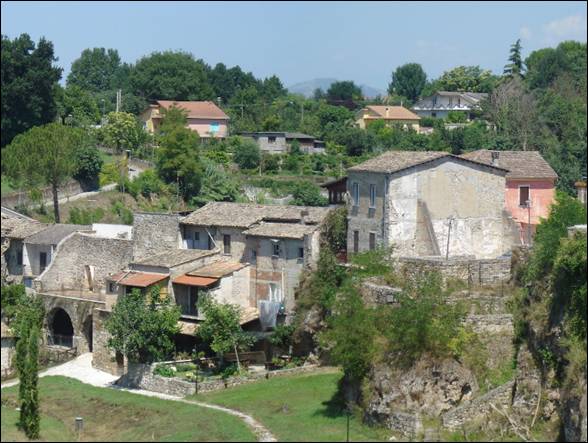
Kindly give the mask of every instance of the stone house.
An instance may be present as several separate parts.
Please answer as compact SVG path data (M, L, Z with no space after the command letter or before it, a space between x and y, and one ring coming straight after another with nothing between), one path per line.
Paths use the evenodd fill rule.
M347 185L350 198L348 205L348 233L347 250L351 253L374 249L380 246L393 247L393 255L409 257L437 256L445 258L465 256L477 258L494 258L509 252L513 243L513 222L505 208L504 194L506 169L442 152L390 151L348 169Z
M384 121L388 127L397 124L402 125L405 129L410 128L419 131L420 124L419 126L420 117L414 113L402 106L374 105L369 105L356 113L356 123L361 129L365 129L370 122L377 121Z
M472 120L474 112L480 110L480 102L488 97L488 93L483 93L448 91L439 91L432 95L421 99L411 109L421 117L447 118L450 111L457 111L465 113L468 120Z
M258 145L261 151L273 154L281 154L290 152L292 144L296 140L299 144L301 152L311 154L325 152L325 144L322 140L317 140L314 136L301 133L273 131L271 132L243 132L238 135L254 140Z
M73 232L91 230L91 226L68 224L56 224L50 225L28 220L12 219L17 221L6 221L6 230L4 230L5 221L3 221L3 235L10 240L10 245L4 254L8 275L19 281L23 282L27 287L31 287L33 280L41 274L50 264L57 248L61 241Z
M537 226L542 218L548 218L550 208L555 198L555 183L558 177L556 173L544 159L538 151L501 151L479 150L461 155L463 158L489 164L507 169L505 190L506 208L511 214L518 226L520 242L524 244L531 244Z
M328 208L247 204L219 202L211 202L182 219L180 223L184 248L209 250L218 248L223 256L242 263L248 263L251 276L251 306L259 306L261 301L273 302L282 306L282 312L289 313L294 306L294 293L302 270L314 267L318 259L319 247L320 227L329 210Z
M228 134L228 126L229 118L217 105L210 101L181 101L157 100L154 104L150 105L146 110L141 113L139 117L143 123L144 129L150 133L157 132L164 114L162 110L166 110L172 107L177 107L187 112L187 127L193 131L197 132L201 138L225 138Z

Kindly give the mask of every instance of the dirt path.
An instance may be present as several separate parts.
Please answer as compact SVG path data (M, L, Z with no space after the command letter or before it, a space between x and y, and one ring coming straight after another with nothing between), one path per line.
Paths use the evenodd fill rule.
M259 422L252 417L239 411L216 405L193 400L187 400L183 398L139 389L129 389L117 387L114 383L119 377L99 370L91 366L92 357L92 353L85 353L70 361L65 363L40 372L39 377L58 375L76 379L84 383L99 387L116 389L139 395L149 396L171 401L175 401L194 405L223 412L234 416L242 420L254 433L260 442L273 442L277 441L273 434ZM19 381L16 379L1 384L2 389L17 385Z

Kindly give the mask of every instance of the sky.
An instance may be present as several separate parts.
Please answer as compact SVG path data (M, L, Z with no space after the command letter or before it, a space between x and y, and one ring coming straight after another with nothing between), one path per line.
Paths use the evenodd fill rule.
M510 45L520 37L524 56L539 48L552 47L565 40L587 41L587 2L274 2L28 2L2 1L1 6L1 33L11 38L27 32L35 42L43 36L54 44L58 65L64 68L64 80L72 63L85 48L100 47L117 49L123 61L132 63L153 51L180 50L189 52L213 66L220 61L228 66L238 65L260 78L276 74L286 86L316 78L332 77L385 90L393 70L404 63L416 62L422 65L429 78L436 78L446 70L459 65L478 65L499 74L507 61Z

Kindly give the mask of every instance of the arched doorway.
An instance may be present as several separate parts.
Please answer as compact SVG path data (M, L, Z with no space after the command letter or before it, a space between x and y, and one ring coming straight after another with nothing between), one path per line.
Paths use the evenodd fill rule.
M71 348L73 347L73 339L74 331L72 322L70 317L64 309L57 308L54 312L49 325L49 329L48 344L50 345Z

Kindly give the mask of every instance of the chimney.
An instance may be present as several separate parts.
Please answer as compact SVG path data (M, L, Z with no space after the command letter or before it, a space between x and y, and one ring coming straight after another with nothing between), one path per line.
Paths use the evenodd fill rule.
M385 109L386 113L385 116L386 118L389 117L389 107L386 107Z
M499 152L497 151L491 151L492 165L494 166L498 166Z

